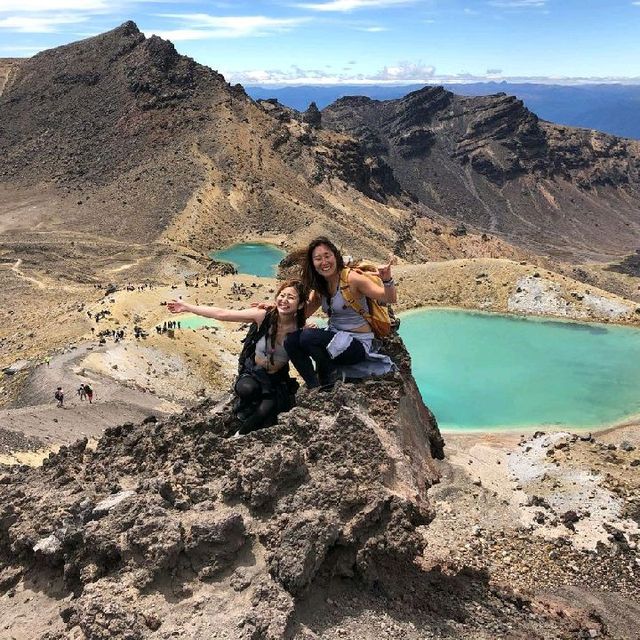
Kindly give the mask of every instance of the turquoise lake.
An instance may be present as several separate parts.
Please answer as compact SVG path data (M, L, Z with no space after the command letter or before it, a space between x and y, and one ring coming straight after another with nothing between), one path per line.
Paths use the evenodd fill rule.
M424 400L434 413L441 428L449 430L493 430L544 426L584 428L608 425L640 413L640 330L622 327L509 317L483 313L436 309L407 312L401 315L400 333L411 354L414 374Z
M234 265L239 273L248 274L263 277L274 277L277 273L277 267L279 263L287 253L274 245L263 243L243 243L230 246L222 251L212 252L209 256L213 259L230 263Z
M212 318L207 318L195 315L187 314L177 318L180 322L181 329L196 329L207 326L220 327L220 323L216 320ZM171 318L172 320L176 320L176 318Z

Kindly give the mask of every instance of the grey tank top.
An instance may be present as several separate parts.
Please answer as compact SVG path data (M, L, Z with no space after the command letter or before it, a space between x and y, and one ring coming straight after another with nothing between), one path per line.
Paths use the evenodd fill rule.
M353 309L351 305L345 300L339 287L338 290L331 300L330 306L326 297L322 296L321 301L323 311L329 316L328 327L336 331L352 331L366 324L366 320L357 312ZM368 302L364 296L358 301L365 312L369 313Z
M270 338L267 342L267 336L263 336L256 344L256 348L255 352L256 362L259 366L263 366L267 363L267 368L271 368L271 349ZM273 353L273 367L278 368L288 362L288 356L282 344L276 343Z

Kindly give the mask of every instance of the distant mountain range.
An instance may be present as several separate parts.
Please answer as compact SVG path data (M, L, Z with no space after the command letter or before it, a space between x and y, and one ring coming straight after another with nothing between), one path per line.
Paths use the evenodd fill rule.
M446 84L442 86L457 94L465 96L485 96L503 92L521 99L527 108L543 119L555 123L598 130L618 136L640 139L640 85L596 84L573 86L526 83L489 82L469 84ZM424 85L384 86L340 85L336 86L303 86L276 88L255 86L244 87L248 94L255 99L277 98L279 102L297 110L305 110L312 100L321 109L343 96L366 96L376 100L387 100L400 98Z

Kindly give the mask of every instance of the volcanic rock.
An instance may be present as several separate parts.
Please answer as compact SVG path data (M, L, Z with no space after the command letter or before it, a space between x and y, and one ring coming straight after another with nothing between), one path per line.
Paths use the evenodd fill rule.
M389 226L389 214L367 208L371 219L356 230L340 221L342 207L317 188L321 184L330 191L341 184L339 201L346 187L383 203L401 193L389 167L382 160L364 152L359 140L318 129L320 112L312 108L305 114L291 114L273 102L254 103L239 85L230 86L219 73L178 54L171 43L155 36L146 38L131 21L109 32L44 52L16 64L0 65L7 79L0 97L0 168L7 211L21 210L22 203L35 195L57 231L66 228L133 243L173 242L205 254L248 232L305 236L312 225L320 225L330 236L355 238L375 255L385 245L392 247L397 235ZM399 228L414 224L414 213L398 209Z
M10 467L0 490L0 572L26 577L46 569L63 580L65 593L74 595L60 611L68 629L78 628L89 638L144 638L153 630L178 625L168 606L158 609L156 593L195 606L196 595L233 600L224 620L215 619L231 637L286 638L299 600L316 580L337 575L369 586L384 578L389 566L409 566L425 544L418 530L434 517L426 491L439 477L432 458L443 456L443 444L434 418L422 402L410 372L408 356L397 339L387 346L399 366L398 372L355 385L338 383L332 392L306 391L293 411L280 416L278 425L238 440L229 439L231 414L213 410L211 401L164 422L131 423L107 430L94 451L86 447L86 439L49 456L42 468ZM192 628L179 627L182 638L209 635L203 619Z
M441 87L426 87L397 100L379 101L363 97L344 97L322 111L323 126L359 137L368 152L378 154L389 164L402 188L410 192L431 209L540 252L546 251L559 256L593 255L619 255L636 247L640 238L640 221L637 215L640 199L640 142L591 131L556 125L542 121L514 97L503 94L481 97L465 97L452 94ZM614 217L606 211L616 210Z

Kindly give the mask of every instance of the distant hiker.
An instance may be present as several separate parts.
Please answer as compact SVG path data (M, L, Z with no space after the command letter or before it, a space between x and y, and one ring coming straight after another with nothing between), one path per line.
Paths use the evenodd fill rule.
M89 402L89 404L92 404L92 400L93 398L94 392L90 384L86 383L85 385L84 383L84 391Z
M61 408L63 407L64 397L64 393L62 387L58 386L54 394L54 398L57 402L57 403L56 407Z
M48 356L46 356L45 360L47 367L50 367L50 357Z
M82 401L86 399L86 393L85 388L83 384L81 384L77 390L77 394L78 394L80 400Z
M391 262L378 268L376 276L346 267L342 256L336 246L326 237L318 237L309 244L304 255L302 280L306 288L311 291L305 310L307 318L321 306L329 318L327 329L305 328L288 335L285 341L285 347L290 359L304 380L308 387L331 386L340 375L352 378L358 378L387 373L394 367L390 357L376 352L374 344L374 331L377 327L374 307L380 308L379 303L394 303L397 299L395 284L391 274Z
M234 385L234 391L237 397L233 410L241 425L236 435L243 435L255 430L274 424L278 414L293 407L298 383L289 376L288 357L283 345L286 336L304 326L305 289L300 281L290 280L280 284L275 297L275 307L268 310L255 307L241 310L235 310L205 306L197 306L174 300L166 305L172 313L188 312L205 317L234 322L252 322L251 327L244 340L244 346L239 360L238 375Z

